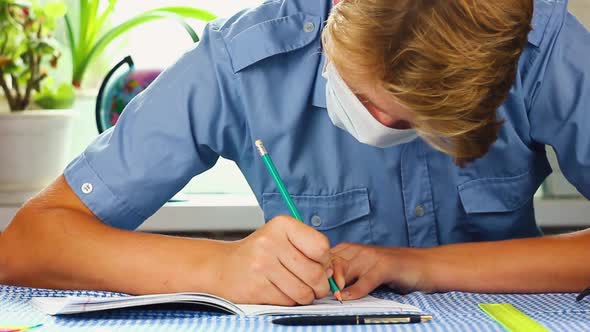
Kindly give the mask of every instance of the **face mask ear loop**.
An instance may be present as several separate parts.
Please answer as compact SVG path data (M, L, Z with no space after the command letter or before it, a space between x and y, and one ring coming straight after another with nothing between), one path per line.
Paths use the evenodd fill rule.
M329 63L330 63L328 59L327 58L323 64L322 73L322 78L323 76L326 80L328 77L327 70Z
M331 92L334 101L338 103L340 111L338 115L346 117L347 122L351 128L348 129L344 128L341 129L349 130L353 131L356 138L360 133L355 122L348 113L345 109L343 102L334 91L334 86L337 86L339 89L346 88L352 93L337 71L333 64L326 64L326 71L330 87L332 88ZM353 95L354 99L357 97ZM342 122L342 118L340 121Z

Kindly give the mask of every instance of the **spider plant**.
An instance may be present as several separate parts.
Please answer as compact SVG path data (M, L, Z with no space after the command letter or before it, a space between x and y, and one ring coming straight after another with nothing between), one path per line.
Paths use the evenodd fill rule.
M190 35L195 43L199 40L198 36L185 20L190 18L208 22L216 17L212 13L198 8L179 6L162 7L146 11L116 26L107 29L105 24L115 8L118 0L108 0L106 7L102 12L99 10L100 0L79 0L79 12L77 25L70 13L66 14L65 19L67 34L67 39L71 55L73 67L72 84L76 87L80 87L89 66L105 49L112 41L134 28L148 22L161 19L167 19L179 22Z

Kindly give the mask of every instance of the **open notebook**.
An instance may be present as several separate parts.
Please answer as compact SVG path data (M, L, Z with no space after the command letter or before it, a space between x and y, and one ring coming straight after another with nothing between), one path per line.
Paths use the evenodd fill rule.
M330 296L316 301L310 305L296 306L292 307L264 305L235 304L225 299L212 295L201 293L175 293L173 294L162 294L137 296L96 298L90 297L36 297L31 300L31 304L40 310L50 315L72 314L96 311L162 304L195 304L218 309L234 314L245 316L270 315L351 314L376 314L410 312L420 314L421 310L414 306L368 296L358 300L346 301L341 305L335 298Z

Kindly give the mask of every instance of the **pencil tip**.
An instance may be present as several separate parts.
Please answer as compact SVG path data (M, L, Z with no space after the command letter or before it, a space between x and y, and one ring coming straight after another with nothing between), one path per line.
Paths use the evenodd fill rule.
M343 303L343 301L342 296L340 291L336 291L338 292L334 292L334 296L342 305Z

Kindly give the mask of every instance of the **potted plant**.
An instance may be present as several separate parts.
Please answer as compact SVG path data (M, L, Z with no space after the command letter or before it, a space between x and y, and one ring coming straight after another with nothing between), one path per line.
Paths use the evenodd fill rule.
M0 204L13 204L22 202L43 188L62 171L65 163L65 153L73 112L66 110L43 110L33 100L51 108L66 108L73 103L73 93L67 86L56 94L45 84L52 82L48 77L48 67L57 66L60 55L53 33L58 19L64 16L66 8L63 3L55 1L47 2L43 5L20 0L0 0L0 89L2 97L0 101Z

